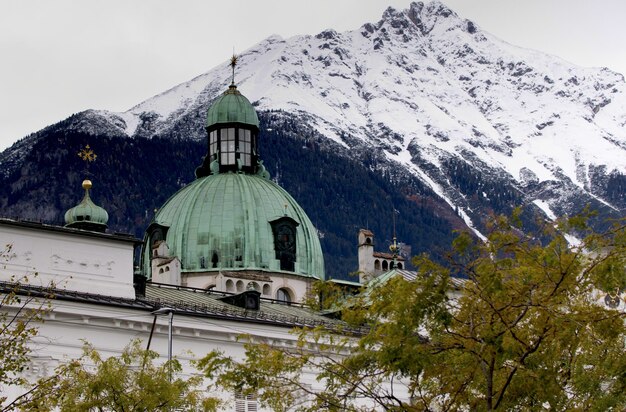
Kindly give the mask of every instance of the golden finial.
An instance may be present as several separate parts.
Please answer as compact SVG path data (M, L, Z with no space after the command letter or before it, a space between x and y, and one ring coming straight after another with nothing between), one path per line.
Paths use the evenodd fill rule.
M93 150L91 149L89 145L87 145L78 152L78 156L84 161L88 163L90 163L96 160L97 156Z
M235 76L235 67L238 61L238 56L234 54L234 51L233 54L231 58L230 65L232 69L232 80L231 84L233 85L235 84L234 80Z
M88 190L92 188L92 184L91 180L85 179L82 183L82 185L83 189Z
M389 249L394 255L398 253L399 248L397 244L397 240L395 236L394 235L393 242L389 247Z

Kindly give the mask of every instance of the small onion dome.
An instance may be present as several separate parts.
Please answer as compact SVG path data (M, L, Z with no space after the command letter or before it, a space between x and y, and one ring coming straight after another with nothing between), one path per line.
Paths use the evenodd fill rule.
M106 231L108 219L108 214L106 210L94 204L89 195L89 191L92 186L92 182L89 180L84 180L82 186L85 191L85 195L80 203L66 212L64 217L66 222L65 227L102 232Z
M221 95L212 105L207 112L207 121L206 126L207 128L217 124L230 123L239 123L253 126L259 128L259 120L256 111L248 99L240 93L235 85L230 85L228 90Z

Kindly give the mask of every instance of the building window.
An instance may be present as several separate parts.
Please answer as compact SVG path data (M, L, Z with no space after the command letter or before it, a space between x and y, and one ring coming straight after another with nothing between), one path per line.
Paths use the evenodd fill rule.
M377 271L381 270L381 265L379 260L377 258L374 263L374 267Z
M270 223L272 227L274 238L275 258L279 260L280 266L280 270L295 271L296 253L296 229L299 224L291 218L285 216Z
M269 284L264 284L263 287L263 294L266 295L271 295L271 288Z
M281 288L277 290L276 295L276 300L277 300L284 303L291 303L292 301L291 295L289 291L285 288Z
M209 133L209 157L212 161L217 152L218 144L218 139L217 132L218 131L214 130L213 131Z
M382 270L384 271L388 270L388 262L385 260L383 260L382 265Z
M239 129L239 157L243 166L252 166L252 147L251 134L250 130L243 129Z
M243 292L244 290L244 285L243 281L239 280L236 284L236 288L237 292Z
M398 269L403 269L403 267L402 263L398 263L397 265Z
M150 244L151 248L155 248L157 246L157 242L165 240L168 229L168 227L152 223L147 230L149 234Z
M221 165L235 165L235 155L236 149L235 134L235 128L225 128L220 130L220 147Z
M251 394L245 395L238 391L235 395L235 412L254 412L258 411L258 405L257 398L256 394Z

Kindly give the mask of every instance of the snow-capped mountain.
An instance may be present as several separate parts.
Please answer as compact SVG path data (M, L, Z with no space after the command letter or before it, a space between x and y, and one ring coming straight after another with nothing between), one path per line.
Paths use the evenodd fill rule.
M437 1L412 3L407 10L386 9L380 21L341 34L330 29L321 33L284 39L274 35L242 53L236 71L237 87L262 111L277 111L304 124L354 158L373 153L386 165L415 176L443 199L471 227L479 227L478 220L498 202L539 207L550 218L577 210L585 203L620 216L626 207L626 86L623 76L604 68L581 68L549 54L516 47L486 32ZM204 140L204 114L211 101L225 90L231 79L230 67L226 63L141 103L126 112L87 111L69 126L88 133L135 137L165 136Z
M329 139L351 150L378 148L386 159L396 163L425 182L471 223L472 212L467 193L450 179L450 168L468 167L481 171L487 180L497 175L521 193L524 203L534 202L550 217L568 212L573 198L586 202L596 201L611 209L620 210L625 206L623 196L606 196L606 179L626 173L626 86L623 76L604 68L582 68L550 55L513 46L480 29L476 24L459 16L439 1L428 3L412 3L407 10L386 9L381 20L344 33L328 30L314 36L297 36L286 40L274 35L242 53L236 75L239 89L262 110L281 110L297 116ZM165 134L193 113L201 114L212 99L225 89L230 79L230 68L225 64L137 105L125 113L96 112L118 132L133 135ZM200 124L187 128L189 138L203 139L203 129ZM498 194L482 191L476 195L486 197ZM192 116L201 124L202 115Z

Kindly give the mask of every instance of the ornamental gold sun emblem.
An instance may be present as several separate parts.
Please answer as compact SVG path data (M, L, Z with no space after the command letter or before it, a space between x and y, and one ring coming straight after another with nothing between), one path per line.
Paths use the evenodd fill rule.
M95 152L91 149L90 145L86 145L85 147L80 150L77 154L82 160L88 163L90 163L96 160L97 156Z

